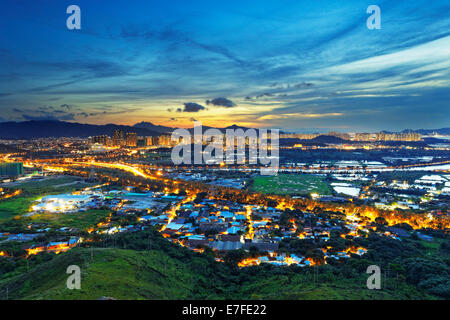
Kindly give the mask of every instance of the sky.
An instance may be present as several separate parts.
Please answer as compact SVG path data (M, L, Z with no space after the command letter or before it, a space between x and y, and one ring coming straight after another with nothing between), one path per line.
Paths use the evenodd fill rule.
M450 127L450 4L447 0L383 1L322 1L281 0L171 1L137 0L129 1L71 0L51 0L30 1L2 0L0 14L0 121L16 121L50 119L97 124L113 123L130 125L143 121L170 126L191 127L194 120L201 121L204 125L222 127L234 124L254 127L279 128L294 132L326 132L332 130L345 132L416 129ZM81 8L81 30L70 30L66 27L67 7L74 4ZM381 11L381 29L368 30L366 22L370 15L366 11L370 5L378 5Z

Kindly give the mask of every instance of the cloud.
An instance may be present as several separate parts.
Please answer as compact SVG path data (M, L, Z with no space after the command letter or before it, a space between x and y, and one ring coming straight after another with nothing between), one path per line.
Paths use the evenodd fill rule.
M72 108L72 106L67 104L63 104L59 107L64 108L68 110L71 110Z
M309 88L313 86L314 84L310 82L307 82L303 81L298 83L292 84L288 84L290 83L285 84L273 83L273 84L269 86L274 89L281 90L292 89Z
M70 113L66 113L64 114L60 112L56 113L58 114L43 113L39 114L27 114L25 113L20 116L25 120L47 120L64 121L75 120L75 118L74 114Z
M11 109L14 113L18 113L23 120L54 120L69 121L75 119L75 114L71 112L67 112L66 110L60 109L60 107L56 107L50 106L44 105L46 106L40 106L33 109L15 108Z
M39 76L39 71L44 69L47 76L48 81L37 81L40 85L24 89L19 93L43 93L52 90L64 87L78 85L82 84L83 82L117 77L122 77L128 75L128 69L120 63L116 63L108 60L106 56L104 59L94 59L86 58L82 60L78 59L79 58L67 61L37 61L25 59L21 64L27 68L27 71L35 76ZM61 72L64 72L66 78L61 78ZM71 107L65 103L64 107Z
M255 98L269 97L273 97L275 95L271 93L266 93L268 92L264 93L263 93L256 96Z
M199 104L192 102L187 102L189 103L184 103L184 108L183 110L180 108L177 109L177 112L198 112L206 109L205 107Z
M91 108L84 110L79 106L66 104L63 104L59 106L43 105L31 109L25 108L14 108L11 110L15 113L20 114L20 118L24 120L56 120L67 121L76 120L76 118L84 118L102 116L124 114L130 113L141 110L141 108L118 108L113 106L105 105L99 107Z
M268 126L272 124L289 129L326 126L330 128L348 126L389 130L398 126L445 126L448 119L449 72L450 22L442 13L450 8L445 0L430 1L420 0L410 3L381 2L383 21L381 31L367 31L365 7L354 0L340 3L311 2L306 9L304 3L291 1L282 5L269 1L237 10L234 2L218 6L179 2L176 10L166 10L164 5L155 11L150 1L125 9L120 6L107 6L104 21L93 21L89 29L75 35L62 45L58 43L59 31L50 20L52 10L42 9L42 21L48 21L48 27L36 25L32 33L37 38L47 36L50 45L41 48L37 42L29 41L33 55L13 44L31 25L23 25L23 9L4 19L11 27L11 37L0 50L0 82L4 85L0 94L0 115L7 119L20 119L21 114L37 117L71 117L92 122L117 121L126 122L125 116L111 116L96 105L114 103L118 104L107 111L122 111L121 106L146 105L136 118L146 113L160 117L180 116L179 121L203 115L208 108L216 112L201 120L217 122L226 121L232 115L248 122L261 118L259 125ZM116 16L116 11L121 17L119 24L111 25L109 18ZM199 101L199 106L188 105L183 107L183 101ZM216 97L229 97L243 108L232 108L232 100ZM35 107L53 103L56 109ZM136 18L140 12L148 12L145 19ZM340 112L346 116L331 116ZM83 106L76 110L72 104ZM11 111L15 107L22 111Z
M207 44L196 40L185 32L176 30L169 26L159 30L141 31L132 30L132 28L122 26L122 30L120 36L124 39L142 39L153 42L157 41L166 42L171 44L170 49L186 50L186 46L201 49L216 54L232 61L241 66L248 66L249 64L234 54L227 48L219 44Z
M305 118L317 118L334 117L338 117L343 115L343 113L335 112L333 113L295 113L277 114L265 115L258 118L258 120L276 120L280 119Z
M265 89L268 90L261 93L254 93L254 95L247 95L244 99L248 101L255 100L261 100L266 101L275 99L280 98L285 98L291 95L299 94L311 91L307 89L312 89L315 84L311 82L301 81L302 82L286 83L276 83L278 82L273 83Z
M85 112L81 112L76 115L78 115L82 116L87 117L87 116L94 117L101 115L113 115L126 114L134 112L141 110L141 108L133 108L118 110L115 107L111 106L104 106L100 108L102 109L106 108L107 110L100 111L87 113ZM109 111L109 110L113 110L114 111Z
M313 83L306 82L303 82L293 85L294 88L308 88L313 86Z
M22 114L21 117L25 120L37 120L35 121L50 120L60 121L69 120L74 120L74 115L72 114L68 114L61 116L56 116L49 114L36 115L26 114Z
M228 108L235 107L236 105L234 102L226 98L221 97L210 100L206 100L206 104L209 105L220 106Z

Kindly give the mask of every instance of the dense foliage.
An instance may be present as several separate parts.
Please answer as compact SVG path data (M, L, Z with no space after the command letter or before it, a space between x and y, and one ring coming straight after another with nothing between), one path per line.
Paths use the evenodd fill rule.
M105 238L57 256L46 254L33 257L27 262L22 259L0 258L0 297L4 300L7 287L9 298L97 299L105 295L123 299L338 299L411 299L450 298L449 292L450 266L449 250L450 244L448 240L430 243L412 239L401 242L373 235L366 239L358 239L358 244L367 246L369 252L363 257L356 256L342 261L332 260L326 265L302 268L297 266L283 267L264 265L239 269L235 264L243 258L259 254L253 250L247 252L242 250L230 251L225 257L225 263L215 262L214 252L207 250L201 254L171 243L165 239L155 229L149 228L141 232L121 234ZM80 264L84 274L82 290L65 290L66 277L65 269L69 264ZM367 267L373 264L380 265L382 274L382 290L367 290ZM289 243L300 253L310 250L308 242L293 240ZM346 239L333 239L333 245L345 245ZM136 283L131 286L125 279Z

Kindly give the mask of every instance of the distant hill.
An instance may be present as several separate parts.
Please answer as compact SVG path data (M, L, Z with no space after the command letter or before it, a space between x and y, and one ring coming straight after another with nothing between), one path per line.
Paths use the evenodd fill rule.
M153 124L150 122L141 122L131 126L111 124L102 125L86 124L53 120L31 120L33 121L13 122L0 122L0 139L20 139L43 138L78 137L85 138L90 136L101 135L107 135L112 136L115 130L120 129L126 132L135 132L141 136L157 136L163 134L169 134L177 128ZM321 135L313 139L308 142L319 143L347 143L349 142L335 136ZM442 135L450 135L450 128L443 128L439 129L430 129L408 130L402 132L415 132L426 135L435 133ZM232 125L224 128L215 128L226 134L226 129L232 129L234 130L241 129L245 131L251 128L236 125ZM203 126L203 132L214 127ZM193 127L189 129L193 135ZM280 134L284 133L280 130Z
M171 134L174 130L178 128L174 127L169 127L160 125L156 125L150 122L141 122L136 124L132 127L139 128L143 128L158 132L162 134ZM232 125L227 127L221 128L212 127L208 126L202 126L203 132L209 129L217 129L221 131L221 132L225 134L226 133L226 129L231 129L236 130L241 129L245 131L252 128L250 128L241 126L234 124ZM188 130L193 134L193 128L189 128Z
M135 132L140 136L157 136L163 134L170 134L175 128L158 125L148 122L141 122L131 126L111 124L102 125L86 124L53 120L32 120L34 121L12 122L0 122L0 139L21 139L44 138L76 137L85 138L90 136L103 135L107 135L112 136L114 131L118 129L128 132ZM244 131L249 128L234 125L224 128L216 128L225 133L225 129L243 129ZM203 132L213 127L203 126ZM190 128L189 130L193 135L193 128Z
M143 121L132 126L135 128L142 128L150 130L157 132L164 133L170 133L176 128L159 125L156 125L150 122L145 122Z
M434 129L427 129L409 130L405 130L402 132L414 132L419 133L425 135L435 134L442 135L450 135L450 127L446 127L448 128Z
M428 144L435 144L444 143L448 144L449 142L449 140L436 138L432 137L426 137L428 138L423 138L424 142Z
M160 135L160 132L145 128L111 124L103 125L84 124L51 120L45 120L41 121L8 122L0 123L0 138L7 139L21 139L58 137L79 137L84 138L97 135L107 135L112 136L115 130L120 129L126 132L135 132L139 135L146 136L153 136Z
M240 126L233 124L235 125L227 126L229 127L219 128L207 126L202 126L202 128L203 132L204 132L209 129L217 129L221 131L224 135L226 133L226 129L231 129L236 130L241 129L245 131L248 129L252 129L250 128ZM194 131L194 128L189 128L191 129L187 129L191 132L192 135Z
M251 128L235 125L237 124L233 124L233 125L220 129L222 130L231 129L235 130L242 129L245 131L246 130Z

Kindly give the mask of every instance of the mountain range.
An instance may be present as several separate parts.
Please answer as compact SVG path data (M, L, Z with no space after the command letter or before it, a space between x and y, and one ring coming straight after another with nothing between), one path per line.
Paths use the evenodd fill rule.
M0 138L7 139L20 139L43 138L47 138L52 137L56 138L63 137L78 137L85 138L90 136L103 135L107 135L112 136L114 131L119 129L125 132L135 132L139 135L146 136L153 136L160 135L160 132L145 128L111 124L101 125L84 124L71 122L48 120L16 122L6 122L0 123Z
M448 126L447 128L435 129L427 129L409 130L405 130L402 132L406 132L410 131L418 133L425 135L437 134L440 135L450 135L450 129Z
M177 128L153 124L150 122L141 122L131 126L111 124L102 125L86 124L53 120L31 120L33 121L13 122L0 122L0 139L20 139L43 138L76 137L85 138L90 136L103 135L107 135L112 136L114 131L119 129L125 132L134 132L141 136L157 136L163 134L169 134ZM440 129L431 129L405 130L402 132L416 132L422 134L431 134L450 135L450 128L442 128ZM223 132L227 129L241 129L245 130L249 128L235 125L224 128L216 128ZM211 128L207 126L203 126L203 130ZM192 128L188 130L192 133Z
M22 139L45 138L75 137L86 138L91 136L104 135L112 136L115 130L122 130L124 133L129 132L135 132L139 136L158 136L162 134L169 134L177 128L158 125L153 124L149 122L141 122L131 126L111 124L102 125L84 124L73 122L69 122L53 120L31 120L33 121L13 122L0 122L0 139ZM217 128L223 132L227 129L236 129L240 128L246 130L247 128L235 125L225 128ZM203 126L203 131L213 127ZM189 131L193 133L192 127Z

